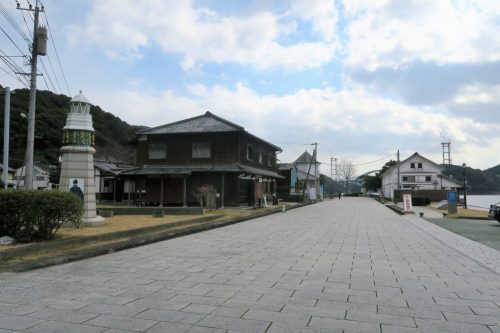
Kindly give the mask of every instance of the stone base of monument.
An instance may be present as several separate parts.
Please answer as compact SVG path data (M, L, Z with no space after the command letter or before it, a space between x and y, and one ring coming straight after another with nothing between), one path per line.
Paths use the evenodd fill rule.
M103 226L105 223L105 218L101 216L95 216L97 217L88 218L84 219L81 225L83 227L96 227Z

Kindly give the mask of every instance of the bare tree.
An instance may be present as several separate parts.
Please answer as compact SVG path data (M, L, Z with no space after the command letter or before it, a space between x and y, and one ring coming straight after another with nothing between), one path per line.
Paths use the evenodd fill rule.
M355 166L349 161L343 158L338 166L338 173L340 178L344 183L346 192L349 193L349 183L350 181L353 177L356 171Z

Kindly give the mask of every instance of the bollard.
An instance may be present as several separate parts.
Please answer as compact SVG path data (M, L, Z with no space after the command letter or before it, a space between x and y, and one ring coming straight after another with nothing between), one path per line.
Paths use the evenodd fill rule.
M284 204L282 207L282 212L285 213L286 211L286 207Z
M424 212L420 212L419 214L421 218L422 217L424 216Z

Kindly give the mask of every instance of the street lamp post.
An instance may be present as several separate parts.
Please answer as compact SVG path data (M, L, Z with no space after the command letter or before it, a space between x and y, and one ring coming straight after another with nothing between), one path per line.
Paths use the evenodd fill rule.
M465 172L466 168L466 164L465 161L462 165L463 171L463 178L464 196L464 206L463 204L464 209L467 209L467 199L466 182L466 176Z

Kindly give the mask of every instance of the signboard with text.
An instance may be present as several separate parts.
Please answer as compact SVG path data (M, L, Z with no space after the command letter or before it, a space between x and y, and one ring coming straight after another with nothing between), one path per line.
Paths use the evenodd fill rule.
M458 199L457 192L453 191L448 191L447 195L448 203L448 213L451 214L457 213L457 203Z
M412 210L412 205L411 194L403 194L403 207L405 212L411 212Z

